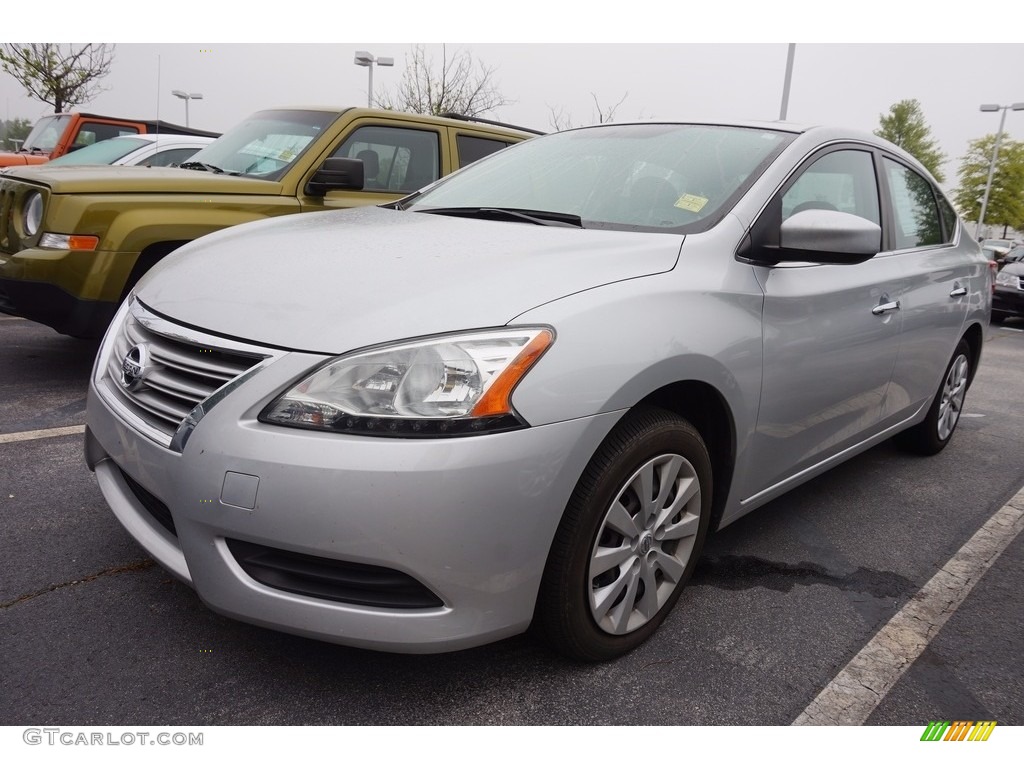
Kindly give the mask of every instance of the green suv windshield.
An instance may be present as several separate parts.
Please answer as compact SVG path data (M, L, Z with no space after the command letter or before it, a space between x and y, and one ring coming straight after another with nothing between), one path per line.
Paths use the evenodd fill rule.
M255 114L182 163L181 167L235 175L253 176L270 180L279 180L306 148L338 117L338 113L309 110L273 110Z
M411 200L407 209L447 214L493 216L501 212L528 214L544 220L572 221L587 228L698 231L714 225L793 136L779 131L710 125L639 124L592 127L536 138L482 160Z

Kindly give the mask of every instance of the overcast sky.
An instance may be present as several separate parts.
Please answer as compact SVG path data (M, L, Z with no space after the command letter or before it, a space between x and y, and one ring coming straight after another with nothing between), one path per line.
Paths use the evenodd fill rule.
M1024 102L1024 44L1018 42L1024 12L1000 10L987 0L970 4L976 31L965 31L964 15L923 20L874 0L861 0L855 20L821 15L827 4L789 0L753 17L745 4L724 4L711 11L649 0L621 3L614 14L600 10L611 5L525 1L489 9L484 1L445 0L446 17L466 20L444 28L430 3L378 0L362 9L349 0L273 6L273 11L204 11L201 3L187 0L158 6L161 18L176 13L181 21L152 23L148 11L135 22L110 25L115 13L66 19L67 29L7 18L3 27L6 39L109 39L117 43L114 65L102 94L81 109L125 117L160 118L184 124L184 103L170 94L175 89L204 94L190 105L191 125L222 132L260 108L297 105L366 105L367 70L352 63L356 49L395 58L394 68L374 68L374 90L377 95L398 85L411 44L422 41L439 63L442 39L495 70L493 81L511 103L489 117L545 130L552 129L552 110L563 112L578 126L596 120L594 95L604 110L626 97L615 113L618 120L710 118L775 120L779 117L788 41L797 42L788 117L793 122L836 124L868 130L877 128L879 115L900 99L917 98L947 159L947 188L955 187L958 162L971 139L997 131L999 115L979 112L979 104ZM37 119L49 109L27 97L12 77L0 71L0 108L4 117ZM1024 112L1007 114L1006 134L1024 139ZM208 37L211 41L174 42Z

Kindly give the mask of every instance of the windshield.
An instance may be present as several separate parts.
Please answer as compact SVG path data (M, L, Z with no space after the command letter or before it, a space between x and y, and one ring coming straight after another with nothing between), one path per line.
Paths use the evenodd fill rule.
M338 117L338 113L309 110L272 110L255 114L192 156L184 166L194 168L201 164L212 170L276 180L282 177L304 150Z
M36 150L48 153L53 151L64 132L67 125L71 120L71 115L56 115L49 117L43 118L38 121L22 145L22 151L31 151Z
M477 208L548 212L578 216L586 228L697 231L713 226L793 136L772 130L708 125L639 124L597 126L532 139L484 159L449 178L412 200L409 210Z
M101 141L52 160L49 165L111 165L131 152L151 143L145 139L124 137L126 138L115 138Z

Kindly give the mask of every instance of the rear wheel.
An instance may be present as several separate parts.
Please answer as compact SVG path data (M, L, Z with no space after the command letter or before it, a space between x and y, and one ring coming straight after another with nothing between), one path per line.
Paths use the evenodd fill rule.
M646 640L669 614L696 565L710 521L712 471L708 452L701 437L688 422L663 409L644 408L628 415L611 433L590 462L572 496L552 546L539 595L536 623L549 642L563 654L583 661L601 661L629 652Z
M934 455L941 451L949 442L959 421L962 411L970 379L970 367L971 351L967 341L961 340L956 349L943 377L942 382L924 421L900 434L897 438L897 444L905 450L923 455Z

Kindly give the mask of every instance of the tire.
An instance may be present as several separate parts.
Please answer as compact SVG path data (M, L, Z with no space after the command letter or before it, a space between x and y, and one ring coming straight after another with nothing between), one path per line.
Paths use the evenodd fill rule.
M631 651L652 635L674 606L697 563L711 518L712 466L706 446L692 425L665 409L642 407L627 415L606 438L586 468L573 493L556 534L543 576L535 617L534 627L559 653L584 662L604 661Z
M921 455L934 455L943 450L950 440L959 421L970 379L971 351L968 343L961 339L943 376L942 381L923 422L901 433L896 439L897 445L904 450Z

